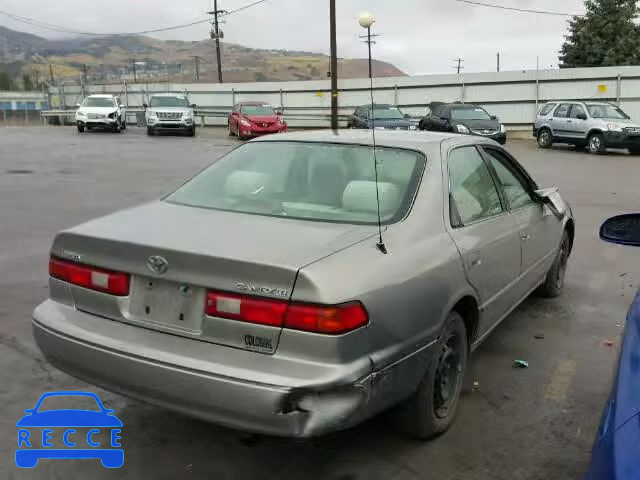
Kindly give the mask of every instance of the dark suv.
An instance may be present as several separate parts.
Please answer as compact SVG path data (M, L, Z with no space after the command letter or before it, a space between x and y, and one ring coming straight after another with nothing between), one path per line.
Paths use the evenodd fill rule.
M492 139L503 145L506 143L507 137L506 128L499 121L496 116L491 115L481 107L475 105L458 103L450 104L436 103L429 106L429 113L421 119L419 126L420 130L448 132L480 136Z

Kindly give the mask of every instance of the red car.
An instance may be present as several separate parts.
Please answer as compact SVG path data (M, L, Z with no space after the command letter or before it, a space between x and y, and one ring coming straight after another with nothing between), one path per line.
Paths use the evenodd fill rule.
M243 102L234 106L234 107L228 118L229 136L237 136L241 139L251 138L263 135L286 132L288 127L283 118L281 113L274 110L272 106L263 102Z

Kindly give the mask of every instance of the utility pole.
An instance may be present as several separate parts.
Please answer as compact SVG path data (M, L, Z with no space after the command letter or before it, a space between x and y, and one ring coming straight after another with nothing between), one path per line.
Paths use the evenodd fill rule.
M134 82L137 82L137 76L136 65L136 61L135 59L131 59L133 75L134 79Z
M336 0L330 0L330 40L331 62L330 68L331 78L331 127L333 130L337 130L339 126L338 121L338 70L337 47L336 9Z
M83 78L84 84L87 84L88 82L88 71L87 66L86 64L82 64L83 72Z
M199 63L199 62L202 57L196 55L191 57L192 58L194 58L195 62L195 78L198 82L200 80Z
M213 16L212 25L213 29L211 33L212 38L215 40L216 52L217 65L218 73L218 82L223 84L222 69L221 52L220 43L221 33L219 27L219 16L222 14L227 13L223 10L218 10L218 0L214 0L214 10L206 13Z
M498 52L497 55L497 72L500 72L500 52Z
M49 68L50 74L51 83L54 84L55 82L53 71L52 64L49 64Z
M452 67L455 69L457 69L457 74L459 75L463 69L464 68L462 65L464 61L462 58L458 58L453 61L457 63L457 66Z

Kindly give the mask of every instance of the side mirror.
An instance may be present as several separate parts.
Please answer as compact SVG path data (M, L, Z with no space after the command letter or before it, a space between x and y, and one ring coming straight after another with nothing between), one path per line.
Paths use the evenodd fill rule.
M81 106L81 104L80 103L76 103L75 106L76 108L80 108Z
M560 218L562 218L565 216L567 208L567 204L563 201L561 196L560 196L558 188L551 188L547 189L536 190L535 193L541 201L549 206L552 210L554 214Z
M584 113L580 113L577 115L577 119L583 120L587 120L587 115Z
M407 113L405 113L404 116L405 119L410 119L411 117L411 115Z
M144 103L143 104L143 108L147 109L148 108L148 104Z
M498 117L495 115L491 115L491 120L498 120Z
M195 109L197 108L197 105L196 104L192 104L191 103L190 108Z
M604 222L600 230L600 238L605 241L611 243L634 246L640 247L640 213L636 213L613 217Z
M125 105L121 104L119 106L120 109L124 109L125 107Z
M283 114L284 113L280 110L276 110L276 115L278 116L282 116Z

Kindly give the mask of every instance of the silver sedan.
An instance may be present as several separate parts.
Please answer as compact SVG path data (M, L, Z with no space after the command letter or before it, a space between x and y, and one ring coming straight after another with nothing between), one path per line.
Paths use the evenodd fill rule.
M423 439L432 438L450 427L457 409L468 356L511 311L534 291L550 298L561 294L575 229L571 210L555 189L542 190L512 156L491 140L450 134L377 131L377 147L373 147L371 131L279 134L243 144L164 199L101 218L57 234L51 250L49 299L35 309L32 328L39 347L52 364L74 376L106 389L232 428L281 436L310 437L349 427L394 406L398 420L410 435Z

